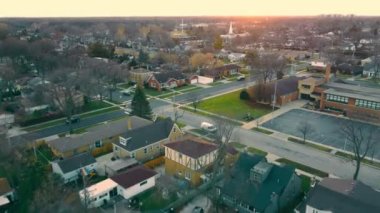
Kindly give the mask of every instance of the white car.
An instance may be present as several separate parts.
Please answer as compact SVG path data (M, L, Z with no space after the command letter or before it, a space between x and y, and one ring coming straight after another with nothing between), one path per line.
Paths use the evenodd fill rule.
M240 81L245 80L245 75L239 75L238 77L237 75L237 80Z
M201 129L205 130L209 132L214 132L218 129L212 124L207 122L202 122L201 125Z

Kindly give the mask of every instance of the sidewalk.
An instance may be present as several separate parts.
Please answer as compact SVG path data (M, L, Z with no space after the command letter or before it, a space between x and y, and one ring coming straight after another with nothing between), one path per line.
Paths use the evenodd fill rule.
M283 106L271 113L265 115L261 117L243 125L242 128L247 129L251 129L257 127L257 123L261 124L266 122L287 112L293 109L301 108L304 105L309 101L301 100L297 100L292 102L291 102Z

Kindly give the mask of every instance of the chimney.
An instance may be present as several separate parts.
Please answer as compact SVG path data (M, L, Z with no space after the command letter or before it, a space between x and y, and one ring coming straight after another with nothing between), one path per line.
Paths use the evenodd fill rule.
M325 83L329 82L330 78L331 70L331 64L327 64L325 72Z
M132 121L130 116L128 119L128 130L131 130L132 128Z

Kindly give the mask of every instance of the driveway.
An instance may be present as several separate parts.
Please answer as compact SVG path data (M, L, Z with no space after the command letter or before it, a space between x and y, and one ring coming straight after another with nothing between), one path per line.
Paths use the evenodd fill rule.
M275 118L264 123L262 126L271 129L291 135L293 135L301 138L303 137L302 133L298 129L305 121L309 123L312 128L306 139L312 141L330 146L343 150L351 151L350 145L345 138L341 131L342 124L347 123L347 119L302 109L293 109ZM371 130L373 139L380 138L380 127L371 124L354 121L356 125L361 126L365 129ZM373 154L374 158L380 159L380 141L377 141L377 149Z

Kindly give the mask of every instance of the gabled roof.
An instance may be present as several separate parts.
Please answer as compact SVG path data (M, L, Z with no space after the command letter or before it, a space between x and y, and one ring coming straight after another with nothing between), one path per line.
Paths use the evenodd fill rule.
M171 79L182 80L180 79L185 79L186 77L182 72L178 71L169 71L167 72L154 73L153 75L154 77L159 83L164 83Z
M205 69L204 74L214 76L218 75L223 72L225 71L229 71L235 69L240 69L241 67L236 64L229 64L225 65L211 69L212 70L206 70Z
M116 175L110 178L111 179L119 185L125 189L126 189L152 177L156 175L158 173L153 170L147 168L143 166L139 166L131 169L126 172Z
M120 143L119 141L113 143L129 151L133 151L141 148L155 143L168 138L171 131L173 127L174 123L170 118L165 118L167 119L157 121L149 125L128 131L121 135L122 138L127 139L126 145Z
M8 193L13 191L8 182L6 178L0 178L0 196L1 196Z
M217 150L218 146L215 144L203 141L198 140L200 139L191 138L187 138L187 139L177 141L165 144L165 146L178 152L182 154L190 157L196 159Z
M359 181L338 179L329 178L325 178L310 192L306 201L306 204L315 208L319 210L323 210L330 211L336 213L347 213L366 212L371 213L380 212L380 192L375 191L375 190Z
M51 147L61 152L71 151L80 147L87 145L94 144L95 141L119 135L123 133L128 130L128 124L133 129L148 125L152 123L151 121L135 116L131 116L131 117L110 122L93 127L89 128L87 132L82 134L63 137L47 142Z
M270 172L262 184L250 182L250 172L253 167L262 161L265 161L265 157L257 155L251 155L244 153L242 153L236 163L232 171L231 170L231 175L226 177L221 188L222 193L252 206L258 211L263 212L271 202L271 197L273 192L280 196L289 182L294 173L294 168L287 166L279 166L275 165L271 168Z
M58 162L57 163L61 169L63 173L67 173L81 168L92 164L96 162L95 158L89 153L82 153L66 159L62 160Z

